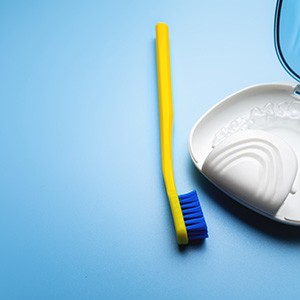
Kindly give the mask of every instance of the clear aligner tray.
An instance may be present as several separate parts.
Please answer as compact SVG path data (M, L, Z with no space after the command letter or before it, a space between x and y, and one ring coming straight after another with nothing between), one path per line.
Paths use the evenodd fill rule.
M300 126L300 122L293 123L300 119L300 100L292 100L288 101L285 101L278 103L267 102L263 107L255 107L246 115L237 118L232 121L226 126L217 131L212 142L212 147L214 147L220 142L226 138L239 131L242 131L250 129L261 129L263 130L272 127Z

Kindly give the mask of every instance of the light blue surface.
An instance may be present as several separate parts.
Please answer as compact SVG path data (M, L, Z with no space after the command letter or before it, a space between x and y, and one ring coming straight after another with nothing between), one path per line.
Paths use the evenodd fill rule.
M292 80L283 69L276 56L273 41L273 20L276 1L76 1L1 1L0 6L0 135L1 139L0 164L0 299L293 299L299 298L300 242L300 230L275 223L265 219L237 204L210 185L193 167L187 148L187 138L192 125L207 109L227 95L247 86L257 83ZM170 26L175 115L174 150L176 177L179 193L185 193L196 187L209 228L210 238L201 245L178 250L160 170L159 136L155 56L155 23L164 20Z

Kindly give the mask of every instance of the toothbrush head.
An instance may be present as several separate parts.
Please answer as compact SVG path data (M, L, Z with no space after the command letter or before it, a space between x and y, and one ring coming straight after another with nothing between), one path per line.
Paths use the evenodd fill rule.
M200 204L196 191L191 192L186 194L179 195L180 204L188 236L189 241L194 241L201 240L208 237L207 226L204 217Z

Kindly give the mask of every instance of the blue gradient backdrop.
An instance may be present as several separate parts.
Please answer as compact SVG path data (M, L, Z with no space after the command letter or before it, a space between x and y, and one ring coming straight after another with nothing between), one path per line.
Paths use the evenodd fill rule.
M26 1L2 0L0 4L0 139L0 299L284 299L299 298L300 242L300 230L273 223L240 206L218 191L195 170L188 154L187 139L192 125L207 109L227 95L252 84L277 81L291 81L277 59L273 43L273 20L276 1L65 1ZM180 194L196 188L208 223L210 236L202 245L181 249L177 247L160 169L159 135L155 56L155 23L163 20L170 25L175 114L174 149L176 180Z

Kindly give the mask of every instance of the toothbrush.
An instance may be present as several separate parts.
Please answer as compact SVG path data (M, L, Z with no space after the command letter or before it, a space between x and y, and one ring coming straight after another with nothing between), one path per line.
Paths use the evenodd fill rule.
M172 156L172 137L173 115L172 92L171 81L170 52L168 26L164 23L158 23L156 26L156 56L157 62L158 88L160 119L160 133L161 149L162 169L166 190L168 197L173 218L177 239L178 245L184 245L194 240L200 240L208 237L207 231L207 227L196 191L178 196L175 183Z

